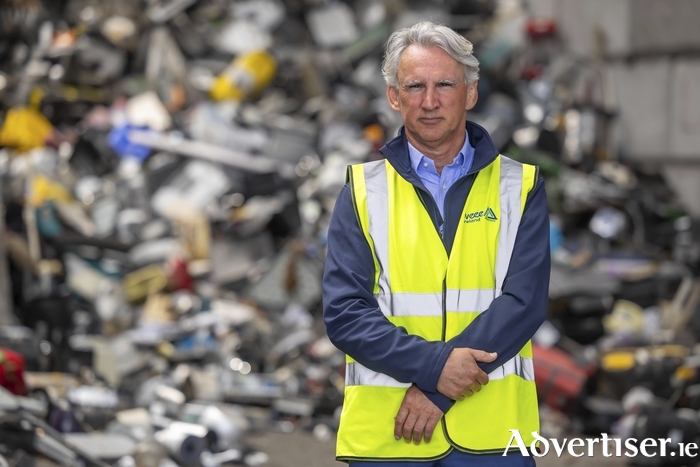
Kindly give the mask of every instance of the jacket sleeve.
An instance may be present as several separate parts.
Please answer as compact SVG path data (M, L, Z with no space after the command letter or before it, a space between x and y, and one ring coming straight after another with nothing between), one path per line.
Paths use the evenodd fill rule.
M529 195L517 234L512 257L502 290L502 295L495 299L487 310L482 313L461 333L448 341L455 348L465 347L499 353L497 359L490 363L478 363L487 374L516 355L519 351L532 337L544 321L547 315L550 268L549 225L549 216L543 178L540 177L536 186ZM439 393L425 394L446 413L455 402Z
M414 383L421 389L435 393L438 380L449 354L453 348L449 343L438 341L428 341L418 336L408 334L404 328L393 324L383 315L373 294L375 269L371 250L358 223L351 197L350 188L346 185L339 195L330 223L328 235L328 250L323 278L323 300L324 320L329 338L337 348L371 370L383 373L401 382Z

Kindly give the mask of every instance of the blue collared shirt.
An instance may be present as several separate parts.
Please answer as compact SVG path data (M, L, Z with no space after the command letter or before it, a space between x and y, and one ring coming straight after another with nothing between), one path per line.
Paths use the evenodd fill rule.
M434 161L424 155L408 142L408 146L411 163L412 168L433 197L436 203L442 219L444 216L444 202L446 193L455 181L467 174L472 165L474 154L474 149L469 142L469 138L465 129L465 140L464 145L451 164L444 167L441 174L438 174L435 167ZM439 227L442 235L444 221Z

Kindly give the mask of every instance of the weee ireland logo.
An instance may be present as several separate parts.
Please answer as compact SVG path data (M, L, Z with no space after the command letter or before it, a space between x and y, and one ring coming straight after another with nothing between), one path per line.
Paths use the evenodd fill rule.
M472 223L481 221L482 218L484 218L488 221L497 221L498 219L493 210L489 206L483 211L477 211L470 213L464 214L464 223Z

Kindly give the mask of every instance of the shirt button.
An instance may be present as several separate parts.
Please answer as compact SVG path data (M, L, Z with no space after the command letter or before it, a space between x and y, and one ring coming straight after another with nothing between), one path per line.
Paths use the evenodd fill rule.
M428 167L428 164L426 163L423 164L424 167Z
M446 190L446 184L443 184L442 188L444 189L442 190Z

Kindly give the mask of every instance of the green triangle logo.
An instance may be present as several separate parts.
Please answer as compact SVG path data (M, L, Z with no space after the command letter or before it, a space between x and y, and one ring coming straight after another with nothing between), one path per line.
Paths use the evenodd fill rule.
M488 208L487 208L485 212L485 216L486 220L491 221L497 221L498 219L492 209L490 207Z

